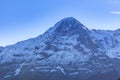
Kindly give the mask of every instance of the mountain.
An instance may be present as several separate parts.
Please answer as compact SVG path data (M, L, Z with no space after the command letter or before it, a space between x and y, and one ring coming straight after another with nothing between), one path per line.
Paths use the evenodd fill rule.
M84 26L84 25L74 18L72 17L68 17L63 19L57 23L43 34L35 38L33 38L20 42L17 43L13 45L7 46L1 49L0 47L0 51L0 80L117 80L118 77L119 79L120 69L120 29L114 31L106 30L90 30Z

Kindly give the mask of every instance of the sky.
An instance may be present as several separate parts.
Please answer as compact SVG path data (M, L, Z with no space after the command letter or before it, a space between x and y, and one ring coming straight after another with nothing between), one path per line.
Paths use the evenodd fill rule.
M0 46L4 46L14 44L17 42L31 38L32 38L44 33L45 31L51 27L57 22L66 17L73 17L77 19L88 28L91 29L95 29L114 30L120 28L120 0L0 0Z

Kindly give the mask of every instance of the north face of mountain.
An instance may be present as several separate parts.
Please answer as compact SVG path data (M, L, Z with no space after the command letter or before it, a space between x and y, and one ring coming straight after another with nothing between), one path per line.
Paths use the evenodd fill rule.
M0 57L0 72L3 72L0 76L0 80L28 80L32 79L36 80L40 78L44 78L42 79L47 80L48 76L49 76L50 80L56 80L54 77L50 78L50 76L58 76L60 79L62 75L62 80L71 80L69 79L76 80L90 80L88 79L97 80L102 80L98 78L102 78L104 80L115 80L118 76L120 67L120 49L119 51L120 45L120 30L111 31L103 30L90 30L73 17L69 17L63 19L57 23L43 34L35 38L33 38L20 42L16 43L15 45L11 45L4 48L1 48ZM30 77L29 78L26 76L30 75ZM32 74L28 74L31 73L32 71ZM103 76L106 75L105 77Z
M44 33L44 34L32 39L27 40L22 42L20 42L14 45L8 46L3 50L1 54L2 58L1 58L3 62L12 61L14 59L19 59L24 56L25 56L22 60L26 59L28 60L30 59L35 60L37 56L38 57L37 59L41 60L45 58L50 58L54 56L53 54L57 55L57 54L64 57L64 58L68 58L69 61L69 57L66 57L67 55L72 57L72 59L74 54L75 56L75 54L80 56L82 53L82 55L85 54L94 53L98 51L97 47L98 48L99 47L89 34L90 34L90 31L83 25L77 20L74 18L70 17L62 20L55 24L55 26L54 26ZM9 58L9 59L7 58L8 56ZM55 59L57 58L52 58Z

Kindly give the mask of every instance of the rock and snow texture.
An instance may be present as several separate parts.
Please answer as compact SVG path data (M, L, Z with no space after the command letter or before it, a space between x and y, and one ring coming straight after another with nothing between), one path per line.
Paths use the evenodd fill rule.
M101 46L102 50L104 50L107 56L111 58L118 58L119 59L120 55L119 57L120 53L120 38L119 40L120 35L118 35L120 32L120 31L117 30L113 31L98 30L93 30L92 29L91 34L96 40L99 44Z
M86 74L101 71L101 72L113 69L114 65L112 59L115 59L119 60L120 58L120 30L111 31L107 30L90 30L87 28L77 20L75 18L69 17L62 20L57 23L42 35L38 36L39 37L29 39L25 41L19 42L13 45L8 46L4 47L5 48L0 47L0 66L3 64L9 63L22 64L34 65L34 66L38 65L43 66L49 66L57 68L65 75L66 75L64 68L69 68L67 69L73 70L70 68L74 68L79 70L79 68L83 69L85 69L81 71L85 71L84 73ZM14 70L16 76L22 73L21 68L23 68L21 64L17 69L15 67L15 72ZM69 75L76 75L80 73L77 71L74 72L73 72ZM55 69L52 69L51 72L55 72ZM33 72L35 70L31 69L29 69Z
M1 57L1 61L2 63L7 62L11 62L12 60L21 61L25 60L26 61L30 61L43 60L47 58L48 59L52 59L49 61L54 61L52 60L60 61L62 57L64 58L63 61L64 62L72 60L75 60L80 58L83 62L83 58L86 61L88 57L88 55L90 55L90 53L95 52L97 52L97 49L98 45L94 42L89 34L89 30L83 25L78 21L75 19L71 17L70 18L66 18L62 20L56 24L55 25L55 26L51 28L42 35L38 36L39 37L34 38L24 41L17 43L17 44L5 47L5 49L1 52L0 57ZM55 58L58 57L58 60ZM89 54L87 55L83 55L85 54ZM77 57L78 56L80 57Z

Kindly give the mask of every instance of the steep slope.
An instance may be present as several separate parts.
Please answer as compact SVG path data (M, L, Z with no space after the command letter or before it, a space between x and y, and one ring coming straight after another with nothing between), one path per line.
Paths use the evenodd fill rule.
M42 78L45 80L56 80L56 78L50 78L50 76L57 76L61 78L63 80L74 80L74 76L76 80L87 80L91 79L96 80L100 80L102 79L98 79L99 77L103 77L103 80L113 80L118 77L118 73L120 73L116 71L119 70L119 67L115 67L119 65L119 57L120 53L119 49L120 44L119 38L120 38L119 34L119 30L113 31L94 30L90 30L88 29L76 19L71 17L67 17L69 18L65 18L57 23L42 35L39 36L35 38L32 38L28 40L16 43L17 44L8 46L1 50L0 57L0 68L1 66L0 72L2 72L0 76L0 80L40 80L38 79ZM108 78L109 75L114 75L109 77ZM94 78L96 76L98 76L98 78ZM27 78L28 75L32 75L28 77ZM48 78L48 75L50 79L46 79ZM114 50L118 49L117 51ZM32 71L32 74L28 74L31 73Z

